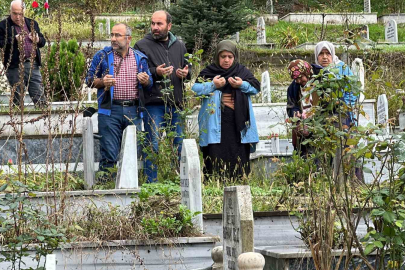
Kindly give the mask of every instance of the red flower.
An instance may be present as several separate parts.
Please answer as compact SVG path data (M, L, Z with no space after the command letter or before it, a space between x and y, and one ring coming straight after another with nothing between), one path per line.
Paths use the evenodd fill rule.
M34 8L38 8L39 7L38 2L34 1L32 3L32 7Z
M47 9L49 8L49 5L46 1L44 4L44 8Z
M13 165L13 163L12 159L9 159L8 161L8 165Z

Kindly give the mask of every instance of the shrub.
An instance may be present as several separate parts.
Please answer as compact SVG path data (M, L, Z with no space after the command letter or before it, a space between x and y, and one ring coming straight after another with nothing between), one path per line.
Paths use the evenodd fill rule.
M195 37L202 40L202 48L206 50L210 45L212 40L216 36L223 38L228 35L231 35L248 27L248 23L253 17L248 15L253 12L246 8L243 1L239 0L235 1L229 0L210 0L206 1L200 0L180 0L176 6L171 7L170 12L173 17L173 32L182 37L186 44L187 50L193 50Z
M67 43L63 39L58 46L56 43L52 45L50 53L48 57L48 64L50 84L54 90L54 99L60 100L74 98L76 93L75 90L81 87L81 76L83 76L85 68L85 59L83 54L80 50L76 40L72 39ZM54 71L59 70L59 73ZM57 51L59 47L59 52Z

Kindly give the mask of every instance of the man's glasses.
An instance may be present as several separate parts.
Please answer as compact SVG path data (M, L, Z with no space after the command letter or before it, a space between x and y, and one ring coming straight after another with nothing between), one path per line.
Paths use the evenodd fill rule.
M124 36L130 36L128 35L122 35L118 33L111 33L110 36L110 38L116 37L114 38L120 38Z

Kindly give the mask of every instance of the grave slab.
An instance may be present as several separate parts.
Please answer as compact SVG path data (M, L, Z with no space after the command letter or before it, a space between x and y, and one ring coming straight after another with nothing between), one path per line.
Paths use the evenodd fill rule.
M181 192L181 200L182 204L186 205L190 211L195 212L201 212L193 218L193 223L195 226L201 233L203 231L202 206L202 195L201 186L202 178L200 162L197 144L195 139L184 139L181 154L180 174Z
M137 148L136 125L129 125L124 131L122 139L122 144L121 148L119 161L117 165L118 169L116 183L116 189L134 188L138 188L138 171L137 164L138 166L137 157Z
M239 255L245 252L253 252L254 246L254 233L253 235L254 226L251 195L250 186L232 186L224 188L223 207L223 240L224 262L224 269L229 269L238 270L237 259Z
M398 35L397 22L393 19L392 19L388 21L385 27L385 40L388 42L394 43L398 43Z

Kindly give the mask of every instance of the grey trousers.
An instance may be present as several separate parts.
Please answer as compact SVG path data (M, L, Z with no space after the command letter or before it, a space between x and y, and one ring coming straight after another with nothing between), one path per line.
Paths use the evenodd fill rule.
M24 62L24 86L22 91L21 89L20 76L20 72L19 68L9 68L6 73L9 82L12 88L16 83L17 85L14 95L13 103L19 106L20 102L20 93L25 90L25 87L27 87L30 96L35 105L43 103L45 101L41 73L38 65L35 61L31 72L31 64L28 60L28 62Z

